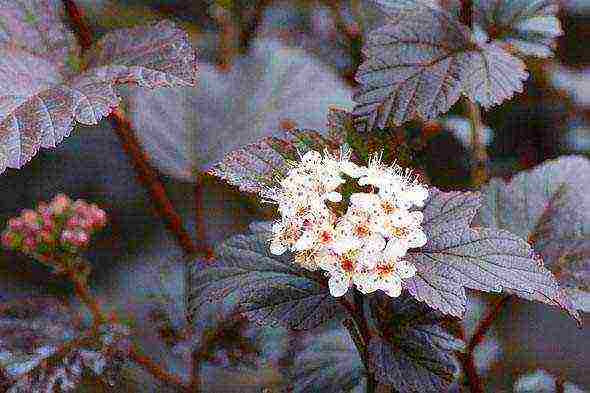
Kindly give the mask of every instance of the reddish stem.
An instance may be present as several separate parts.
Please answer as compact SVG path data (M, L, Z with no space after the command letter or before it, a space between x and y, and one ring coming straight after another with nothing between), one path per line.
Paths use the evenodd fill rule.
M176 211L166 193L165 189L156 172L151 166L137 139L129 122L121 111L117 109L109 116L114 128L122 143L122 147L133 162L139 181L148 191L159 214L165 222L168 230L172 232L186 255L191 256L195 253L196 248L191 237L185 228L180 215ZM71 23L75 29L82 49L86 50L91 47L93 40L93 33L85 21L83 12L73 0L62 0Z
M503 308L511 297L510 295L502 295L496 302L483 319L479 322L467 346L467 350L462 360L463 366L468 383L470 393L483 393L484 391L482 382L477 372L474 357L474 352L478 346L482 343L493 324L498 317Z
M177 241L187 256L192 256L198 251L193 240L184 226L181 216L177 212L167 195L164 186L160 180L158 175L148 162L146 155L141 148L128 120L125 117L120 110L115 109L110 117L114 128L121 141L123 148L132 161L136 171L138 179L149 192L159 214L165 222L167 229L175 235Z
M63 0L64 6L67 14L72 25L75 30L78 40L83 51L87 50L92 46L93 40L93 35L88 25L84 20L84 15L82 9L77 6L73 0Z
M461 0L461 5L460 20L467 26L471 28L473 24L473 18L472 20L473 10L473 1L471 0Z
M209 177L206 173L199 173L197 176L194 192L195 204L195 221L196 243L196 255L201 256L207 259L212 259L214 254L212 249L209 246L204 219L203 193L206 182Z
M138 353L135 349L131 349L129 353L129 357L137 364L141 366L148 372L157 379L167 384L166 386L173 385L179 388L184 392L193 392L184 383L179 377L164 370L157 364L151 359Z

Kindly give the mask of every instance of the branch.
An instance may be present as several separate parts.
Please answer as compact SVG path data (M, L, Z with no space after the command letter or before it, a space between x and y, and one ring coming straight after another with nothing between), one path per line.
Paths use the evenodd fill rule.
M354 343L365 368L367 381L366 384L366 393L374 393L377 391L378 383L375 378L374 374L370 370L370 364L368 352L368 344L371 337L371 333L364 315L363 307L364 297L355 290L354 293L354 304L352 304L345 299L342 298L340 302L347 310L351 318L343 320L343 324L347 329Z
M68 276L73 282L76 294L81 301L90 311L93 317L93 326L92 331L94 336L101 325L109 319L102 309L96 298L92 295L85 281L76 272L74 268L67 271ZM180 378L167 372L158 365L151 359L147 357L139 355L135 347L131 347L128 353L129 358L139 364L155 378L169 385L171 384L176 386L184 392L191 392ZM115 315L110 319L116 319Z
M114 129L121 141L123 148L132 161L139 181L149 193L158 213L164 221L168 230L173 234L187 257L193 256L197 251L196 247L193 240L184 226L183 222L181 217L174 207L167 195L165 188L158 175L148 162L146 155L142 150L129 122L119 109L113 111L110 117Z
M477 371L475 364L474 353L477 348L484 340L494 322L498 317L503 308L511 297L510 295L502 295L496 302L483 319L479 322L467 346L467 349L462 361L468 384L470 393L484 393L483 385Z
M465 25L471 28L473 27L473 18L472 20L473 12L473 1L471 0L461 0L461 4L460 19Z
M189 389L179 377L173 374L169 373L164 370L157 364L151 359L138 353L136 349L132 348L129 353L129 358L142 367L155 378L163 382L168 386L173 385L179 388L181 391L189 393L197 392Z
M482 133L483 133L483 125L481 119L481 112L479 107L477 104L466 98L465 101L470 120L471 126L472 162L471 177L474 188L478 188L487 182L488 178L488 173L487 166L488 156Z
M147 190L160 216L164 220L169 231L175 235L177 241L187 257L191 256L197 251L192 239L185 228L180 215L176 211L166 193L165 189L156 172L148 162L146 155L142 150L129 122L120 110L114 110L109 117L126 153L132 161L138 178L141 183ZM86 50L91 47L93 40L92 32L85 20L82 10L75 4L74 0L63 0L68 17L76 32L82 49Z

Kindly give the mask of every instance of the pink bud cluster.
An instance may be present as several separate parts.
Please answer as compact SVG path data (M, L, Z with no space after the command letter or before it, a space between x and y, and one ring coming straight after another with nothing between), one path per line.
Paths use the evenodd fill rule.
M80 199L73 201L64 194L58 194L50 203L40 202L36 210L26 209L22 211L21 215L10 219L6 229L2 234L2 245L7 248L33 255L49 256L56 253L64 252L73 253L88 246L92 234L106 226L107 218L106 213L94 204L90 204Z

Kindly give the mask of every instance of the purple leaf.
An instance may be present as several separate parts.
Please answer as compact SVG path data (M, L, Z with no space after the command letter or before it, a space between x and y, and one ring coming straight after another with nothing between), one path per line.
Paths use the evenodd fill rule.
M400 393L409 393L418 392L431 393L446 391L458 372L458 363L454 352L464 351L464 343L452 335L440 324L441 318L439 314L408 296L404 296L394 299L386 299L382 295L371 298L371 309L379 334L373 335L369 343L369 356L370 366L376 377L380 382L391 385Z
M89 77L103 82L122 83L128 82L135 83L141 87L151 88L181 86L192 86L196 84L196 66L195 55L186 33L175 27L171 21L162 21L153 25L143 26L118 30L108 34L98 42L88 55Z
M327 67L301 50L286 47L276 41L261 39L253 42L250 52L237 58L229 71L222 73L214 65L203 63L199 65L199 86L195 88L150 91L138 90L130 97L131 121L138 130L142 130L138 137L154 163L163 173L185 181L195 182L195 170L206 171L219 162L230 152L269 136L280 134L280 123L294 123L298 128L325 131L325 115L332 105L352 110L351 90Z
M15 46L55 64L58 69L65 73L74 71L70 62L76 62L80 51L73 33L64 25L64 11L62 2L53 0L22 0L18 1L4 0L0 2L0 46Z
M71 133L75 121L87 125L95 125L119 105L119 99L114 89L115 84L136 83L141 86L150 88L164 86L187 85L193 83L194 55L190 49L186 35L168 22L161 22L151 27L140 27L107 34L90 54L89 64L94 67L75 77L69 77L60 72L59 65L14 47L0 47L0 84L2 88L0 95L0 173L7 168L20 168L33 158L41 147L53 148Z
M405 282L407 288L414 297L447 314L459 317L464 313L466 299L465 288L491 292L508 291L526 299L539 301L564 308L579 321L577 313L572 307L571 303L560 288L550 271L545 268L535 255L529 244L517 236L504 230L487 228L473 228L469 226L480 205L480 198L478 194L457 192L445 193L433 188L423 212L425 217L423 226L429 242L422 248L408 253L408 259L417 267L417 275Z
M253 235L237 235L220 244L216 249L217 260L209 263L198 262L192 265L189 276L190 288L188 304L189 314L196 315L212 302L232 310L237 310L249 318L261 324L275 325L279 324L296 330L313 328L334 317L342 311L339 301L330 295L325 278L296 266L292 261L292 256L288 254L276 256L269 253L269 239L270 233L264 230L265 226L258 224Z
M523 88L523 81L527 79L528 75L525 64L519 59L513 56L499 46L492 44L482 44L480 46L481 50L469 52L469 56L466 60L465 67L468 71L463 77L463 91L471 100L479 103L485 108L489 108L500 104L506 100L511 98L516 92L522 92Z
M357 71L356 80L362 85L353 98L357 103L354 113L360 123L366 122L367 129L384 128L389 125L399 125L414 119L432 120L442 113L447 112L463 93L486 107L499 103L512 96L514 92L522 92L522 81L528 77L524 63L494 44L476 42L469 29L458 21L456 17L432 5L410 5L384 2L384 10L388 15L390 23L370 33L367 44L362 50L366 58Z
M590 178L590 161L582 157L571 156L548 162L530 171L520 173L507 183L500 179L494 179L484 188L483 206L475 222L493 228L508 230L528 240L532 245L536 253L541 255L546 266L554 273L561 284L576 297L588 297L590 292ZM582 305L576 305L582 310Z
M347 130L351 125L352 120L349 112L333 109L328 114L328 137L324 138L320 133L310 130L299 130L285 131L282 136L264 138L260 141L242 147L231 152L219 163L212 167L209 173L226 181L230 184L239 187L240 191L257 194L265 198L267 189L275 185L276 177L285 174L288 167L287 159L298 159L297 150L302 154L307 150L311 148L318 151L322 151L326 148L338 148L345 138Z
M293 381L289 387L296 393L331 392L364 392L365 378L365 370L356 348L349 334L341 328L333 328L318 334L310 334L303 338L301 346L304 349L296 353L290 377Z
M556 46L556 40L563 32L557 14L559 10L559 2L555 0L474 0L474 23L486 32L491 40L498 40L508 44L522 54L544 58L553 56L553 51Z
M116 325L103 325L98 333L90 329L85 329L79 315L55 298L34 298L5 304L0 307L0 364L10 380L8 393L41 393L53 391L57 388L64 392L73 390L80 382L82 373L86 370L98 376L107 377L119 356L123 356L127 333L126 328Z

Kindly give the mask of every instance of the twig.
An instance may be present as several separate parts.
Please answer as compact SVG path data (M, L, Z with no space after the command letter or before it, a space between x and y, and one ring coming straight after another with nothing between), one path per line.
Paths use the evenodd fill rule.
M81 8L79 8L73 0L63 0L64 6L67 14L72 25L75 30L78 40L83 51L84 51L90 48L93 42L93 35L88 25L84 20L84 15Z
M114 129L121 141L123 148L132 161L136 171L138 179L149 192L152 200L159 214L165 222L167 229L174 234L177 241L183 250L186 256L193 256L198 251L191 237L185 227L181 217L175 209L172 203L168 197L164 186L160 180L158 175L148 162L146 155L142 150L129 122L120 110L115 109L110 117Z
M203 193L206 182L210 177L205 173L198 173L194 190L195 208L195 221L196 243L195 255L208 259L212 259L214 254L209 244L206 232L203 201Z
M351 318L345 320L343 324L347 329L354 343L365 368L366 374L366 393L375 393L378 386L374 373L371 372L370 362L368 352L368 346L371 336L366 319L365 320L363 309L364 298L361 294L355 291L354 296L354 305L349 302L345 299L341 299L341 303L347 310Z
M461 0L461 4L460 19L465 25L471 28L473 24L473 17L472 19L473 13L473 1L471 0Z
M502 295L496 302L483 319L480 321L467 345L466 352L462 358L463 368L465 372L470 393L483 393L484 391L482 382L477 372L475 364L474 353L477 348L484 340L487 334L503 308L511 297L510 295Z
M488 178L487 164L488 158L487 152L482 133L483 131L483 125L481 119L481 112L479 107L477 104L466 98L465 102L469 115L471 126L471 134L472 156L473 162L471 172L472 183L475 188L478 188L486 182Z
M133 162L139 180L148 191L159 214L165 222L167 227L175 236L187 257L193 255L196 249L192 239L184 227L182 220L169 199L163 185L155 171L148 162L146 155L142 150L129 122L120 110L114 110L110 117L113 126L122 143L124 150ZM87 50L92 45L93 37L91 30L85 21L82 9L72 0L63 0L68 17L75 29L82 49Z
M129 352L129 358L142 367L153 376L159 380L166 383L168 387L168 385L173 385L179 388L184 392L195 392L185 385L183 381L177 376L173 374L169 373L164 370L157 364L151 359L138 353L136 349L132 348Z
M92 295L85 281L76 273L74 269L70 269L67 273L74 286L76 294L81 301L90 311L93 317L93 331L95 335L101 325L109 319L102 309L96 298ZM140 365L153 376L159 380L168 384L172 384L178 387L184 391L189 392L188 388L180 378L165 371L151 359L147 357L139 355L136 349L133 346L129 351L128 355L130 359L134 361Z

